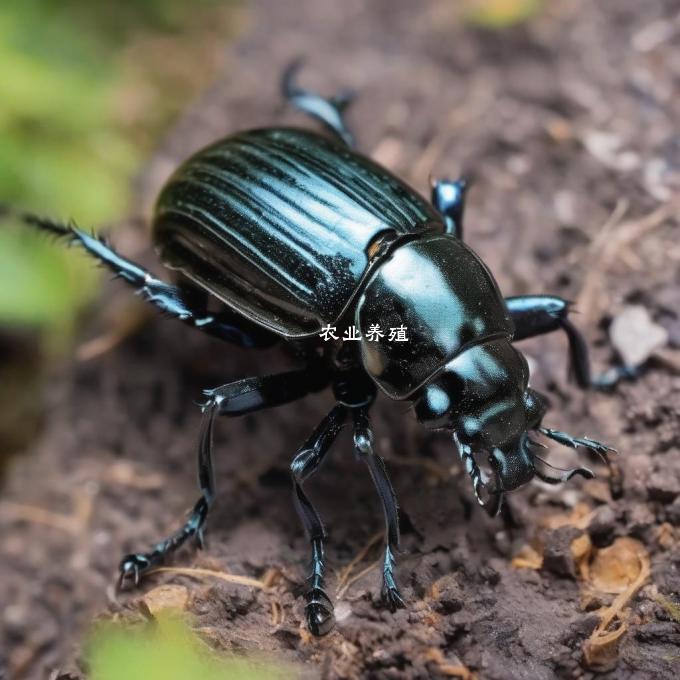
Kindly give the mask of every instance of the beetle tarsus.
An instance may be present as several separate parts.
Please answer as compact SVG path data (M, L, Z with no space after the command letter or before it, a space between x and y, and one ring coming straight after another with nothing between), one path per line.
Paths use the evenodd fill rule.
M193 536L199 548L203 548L203 528L208 512L209 504L205 497L201 497L195 505L184 525L174 534L165 540L158 543L147 553L134 553L124 556L120 562L118 586L122 588L130 579L136 587L146 571L161 564L170 553L174 552Z
M604 391L610 391L621 382L635 380L640 376L641 371L641 367L621 365L623 366L613 366L600 375L596 376L592 379L592 384L593 388Z
M549 438L559 443L574 449L580 447L586 448L597 454L606 462L609 453L618 453L617 450L610 446L595 440L585 437L578 438L563 432L543 427L541 427L536 430L548 438Z
M395 562L391 551L389 545L385 548L385 554L383 564L383 584L381 592L381 597L384 604L391 612L395 611L406 606L395 580L394 575L394 570Z
M354 138L347 125L343 115L345 110L351 102L354 96L354 92L346 90L330 98L325 98L313 92L300 88L296 83L296 77L303 63L303 59L297 58L285 69L282 79L282 91L284 98L299 110L321 122L331 131L342 139L348 146L353 147L355 143Z
M314 539L312 543L312 573L309 580L310 587L306 594L305 616L308 627L311 633L316 636L321 636L327 634L334 627L335 621L333 604L323 588L325 565L323 543L321 539Z
M299 450L290 467L293 480L295 506L306 533L310 540L312 551L312 571L309 580L309 589L306 594L305 616L310 631L315 635L323 635L329 632L334 625L333 604L324 589L325 560L323 542L325 531L322 521L317 511L303 489L303 483L318 470L332 444L345 423L348 411L344 405L335 405Z
M119 568L119 573L118 588L122 589L129 578L131 577L135 586L139 585L141 574L152 566L148 554L137 553L139 554L128 554L122 559Z

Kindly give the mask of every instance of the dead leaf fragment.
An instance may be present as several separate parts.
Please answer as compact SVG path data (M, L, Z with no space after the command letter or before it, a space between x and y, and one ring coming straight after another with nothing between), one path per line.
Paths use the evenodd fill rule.
M545 518L541 522L541 527L553 530L566 526L573 526L580 529L586 529L590 523L595 513L587 503L577 503L571 512L567 513L558 513Z
M588 668L595 669L603 671L612 669L616 665L618 658L618 642L621 637L627 630L627 624L623 623L616 629L609 632L594 632L592 636L585 641L583 648L585 662Z
M514 557L511 562L511 566L516 569L520 569L524 568L537 570L542 568L543 561L543 557L536 549L529 545L524 545Z
M648 310L642 305L628 305L616 316L609 327L610 339L626 366L636 367L642 365L655 351L664 347L668 341L668 330L653 321Z
M171 609L181 611L185 611L189 598L189 591L185 586L168 584L159 586L151 590L144 595L143 600L152 615L156 616L162 611Z
M590 585L600 592L616 594L624 592L638 577L642 568L641 556L646 556L646 551L643 545L637 540L626 537L622 537L615 540L613 544L597 552L590 566Z
M655 537L660 547L667 550L673 547L675 543L675 532L673 527L669 522L664 522L656 528Z
M436 664L438 671L445 676L461 678L463 680L476 680L475 674L473 673L456 658L457 663L448 662L440 649L432 647L425 652L425 659Z
M618 660L618 644L621 637L629 627L627 623L628 611L623 609L648 579L650 574L650 563L649 556L642 543L626 537L618 539L608 548L601 551L596 558L608 551L610 555L606 555L598 569L604 573L610 570L616 573L616 557L619 556L628 565L623 571L623 578L628 579L631 573L636 572L634 580L615 598L611 605L599 610L600 622L591 635L583 644L584 664L589 668L602 671L611 670ZM612 588L616 578L610 575L607 582L611 581L610 585ZM595 573L595 561L591 566L591 576ZM618 624L614 629L609 628L618 618ZM637 560L637 565L632 565L631 555Z
M591 540L587 533L583 533L572 541L570 545L571 554L575 564L579 571L579 576L584 580L588 580L590 570L589 559L593 548Z

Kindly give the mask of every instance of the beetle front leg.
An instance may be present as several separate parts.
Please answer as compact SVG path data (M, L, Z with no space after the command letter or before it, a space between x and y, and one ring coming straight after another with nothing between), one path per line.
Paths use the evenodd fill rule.
M211 314L206 311L203 305L197 303L190 292L177 286L169 284L157 278L144 268L119 254L101 237L89 233L72 225L34 215L29 213L8 211L9 215L21 220L26 225L65 240L70 244L79 246L116 276L123 279L134 288L141 297L167 316L177 319L201 331L241 347L251 348L272 346L276 338L270 333L244 320L234 313L227 311ZM0 204L0 216L4 208Z
M325 635L334 627L334 605L324 589L325 559L323 542L325 538L325 530L319 514L303 490L303 483L318 470L332 444L346 421L348 409L342 405L336 405L323 420L299 450L290 466L293 479L295 507L312 546L311 574L308 579L309 588L306 594L305 618L310 632L317 636Z
M385 604L392 611L405 606L394 576L394 551L399 549L400 538L398 516L398 505L395 492L388 476L384 460L373 450L373 436L368 416L369 404L352 410L354 430L354 445L356 454L367 466L375 487L380 497L385 517L385 549L383 561L383 582L381 594Z
M313 92L301 88L294 82L303 60L299 59L292 62L284 72L281 85L284 98L298 109L323 123L327 128L338 136L351 148L355 145L354 138L344 119L344 111L353 99L353 93L349 91L341 93L331 98L325 98Z
M505 298L505 302L515 326L514 340L516 341L562 329L568 337L571 369L578 385L584 389L592 386L588 349L585 341L579 330L569 321L570 302L559 297L547 295L532 295Z
M579 330L573 325L568 317L571 305L568 301L557 296L543 295L531 295L505 298L505 302L515 325L514 341L540 335L561 329L566 333L569 342L570 366L579 388L609 389L622 380L636 378L639 369L627 366L614 366L601 375L592 379L591 374L587 345Z

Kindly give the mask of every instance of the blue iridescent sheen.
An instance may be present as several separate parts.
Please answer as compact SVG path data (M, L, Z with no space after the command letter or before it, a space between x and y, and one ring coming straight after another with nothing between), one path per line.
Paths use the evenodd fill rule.
M316 636L329 632L334 625L333 602L325 591L325 530L320 515L302 487L320 467L341 429L351 421L355 456L369 472L386 518L381 597L391 611L404 605L395 574L395 556L400 540L397 498L384 461L375 449L369 412L379 389L394 401L409 402L423 426L447 431L472 484L475 497L492 516L500 510L505 494L537 478L555 485L576 475L593 476L588 468L556 469L538 456L531 432L572 448L585 447L608 461L609 446L542 426L548 400L529 387L529 366L513 342L560 329L567 337L573 374L581 388L592 386L585 341L568 318L570 303L555 296L533 295L504 299L490 270L462 239L466 180L434 180L430 202L383 167L353 149L354 139L344 119L348 95L326 98L296 85L297 62L284 75L282 90L289 102L323 124L332 137L300 129L276 127L245 131L215 142L181 164L161 191L154 214L153 239L164 265L180 274L169 284L115 251L106 241L71 225L0 206L0 216L14 215L27 225L82 248L165 315L237 346L253 348L283 343L304 366L283 373L242 378L204 391L203 418L197 450L200 495L183 525L145 552L126 555L120 563L120 582L137 581L191 538L202 548L204 525L216 495L212 461L214 423L217 416L234 417L290 403L330 387L335 404L297 451L290 464L295 506L311 546L311 569L304 603L308 627ZM344 324L357 328L361 337L324 344L319 331ZM384 330L372 341L369 329ZM488 471L479 463L486 457Z

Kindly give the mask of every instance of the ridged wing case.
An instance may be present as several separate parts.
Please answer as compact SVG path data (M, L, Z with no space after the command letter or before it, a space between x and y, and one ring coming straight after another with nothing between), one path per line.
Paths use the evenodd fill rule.
M339 143L310 131L285 128L270 128L240 133L220 141L194 155L175 171L159 196L154 221L154 238L164 263L182 273L241 314L284 337L302 337L317 334L323 325L335 322L352 302L372 266L373 248L382 235L390 233L400 238L426 231L442 231L441 218L424 198L383 168Z

